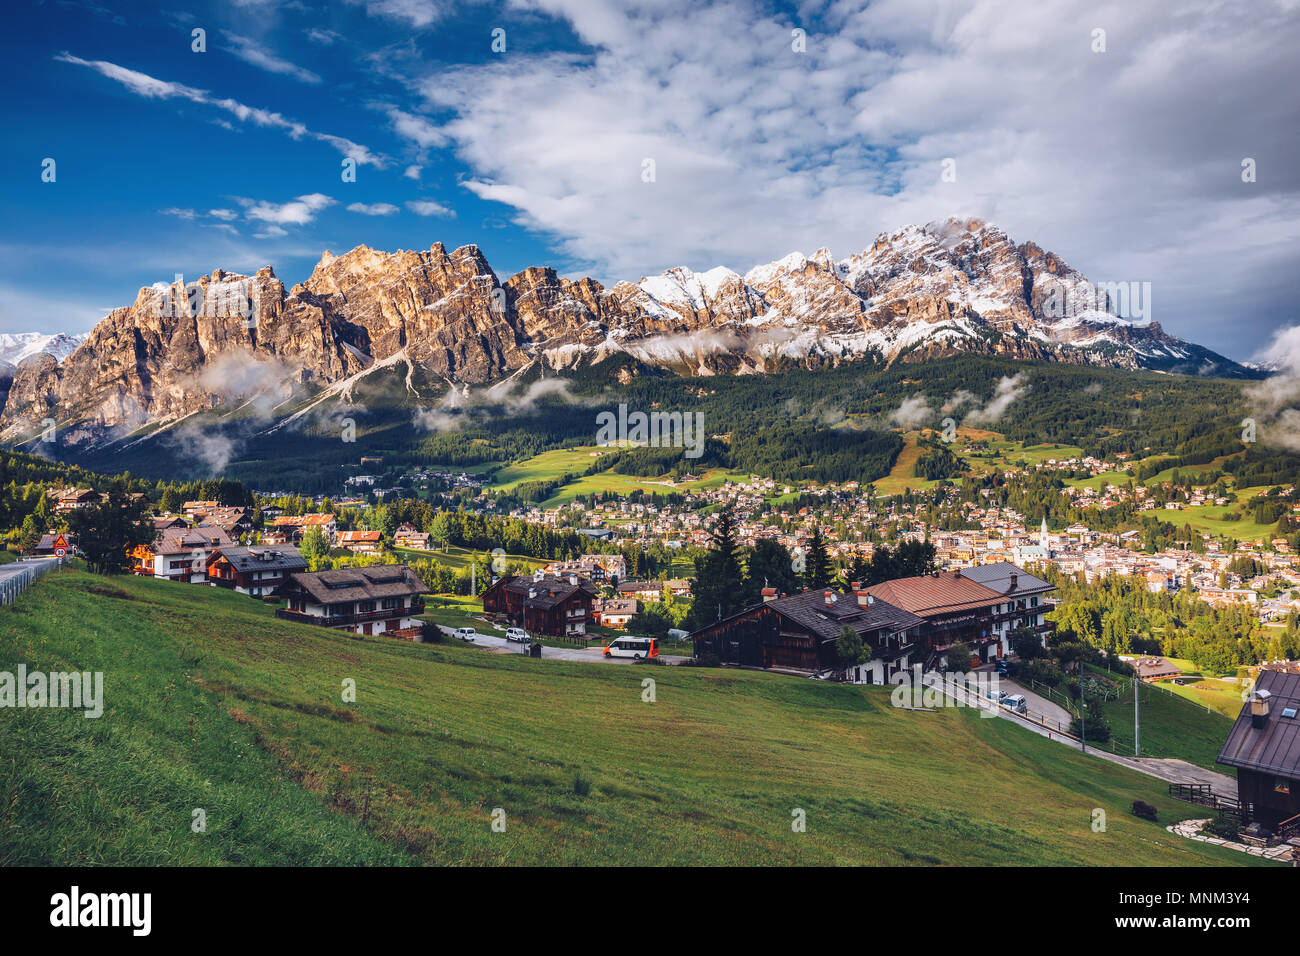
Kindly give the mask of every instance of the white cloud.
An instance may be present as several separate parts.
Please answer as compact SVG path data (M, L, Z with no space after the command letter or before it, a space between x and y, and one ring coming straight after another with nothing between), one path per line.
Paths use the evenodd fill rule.
M369 15L400 22L412 27L419 28L427 27L443 17L447 13L446 4L432 0L365 0L366 11Z
M224 36L231 46L226 49L237 57L252 65L269 72L289 76L310 84L319 84L322 80L318 74L294 64L278 56L255 40L225 31Z
M406 203L407 209L421 216L434 216L446 218L455 218L455 211L448 207L435 201L425 200L413 200Z
M304 225L314 221L318 213L324 209L336 204L336 200L323 194L314 192L283 203L239 198L238 202L245 207L245 215L248 219L270 223L276 226L285 225ZM283 230L272 234L283 235Z
M341 35L332 30L320 28L312 28L306 31L307 37L313 42L323 46L331 46L341 38Z
M930 422L934 416L934 411L925 395L919 394L905 399L888 417L889 424L900 427L909 428L920 427Z
M346 207L347 211L372 216L387 216L397 214L400 210L396 205L381 202L368 205L363 203L358 202L350 204Z
M1000 421L1010 406L1028 392L1028 386L1022 383L1023 375L1018 373L1014 376L1002 377L997 383L993 396L983 408L974 408L964 419L964 424L977 425L995 424Z
M1166 315L1179 316L1178 335L1195 319L1225 344L1240 341L1220 318L1229 307L1260 327L1269 322L1241 298L1297 284L1282 278L1300 233L1299 178L1291 162L1300 101L1274 92L1293 85L1295 20L1284 5L1166 4L912 0L810 3L807 53L792 52L789 15L749 0L638 5L592 0L515 0L516 7L566 20L591 54L521 53L448 69L442 62L411 82L439 123L415 123L407 137L431 146L444 134L475 173L463 183L476 195L511 206L518 224L557 237L562 253L606 282L683 266L726 264L741 271L794 249L828 246L840 256L864 249L879 231L955 216L991 219L1020 241L1032 239L1095 278L1152 281ZM1242 184L1242 156L1269 157L1270 183ZM1091 30L1100 23L1109 28L1108 52L1091 52ZM957 182L940 181L941 162L956 159ZM644 159L655 160L655 182L642 181Z
M404 171L403 176L406 178L419 181L422 169L420 165L412 164L413 165L408 165Z
M231 98L215 98L206 91L156 78L106 61L88 61L65 52L55 56L56 60L89 68L121 84L135 94L152 99L181 99L222 110L234 116L242 122L251 122L257 126L285 130L293 140L305 137L326 143L359 164L383 168L389 161L381 154L374 153L367 147L343 137L312 131L303 124L287 119L280 113L248 106Z
M447 145L450 141L446 132L433 124L427 118L406 112L395 107L389 107L384 110L394 132L418 146L422 150L430 148L439 148Z

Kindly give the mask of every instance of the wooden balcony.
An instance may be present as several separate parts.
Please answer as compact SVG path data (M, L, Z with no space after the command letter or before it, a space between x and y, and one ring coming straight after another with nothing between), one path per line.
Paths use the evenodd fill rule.
M405 617L422 613L426 610L423 598L416 598L407 606L389 609L378 609L373 611L329 616L313 615L278 607L275 612L277 618L325 627L347 627L367 623Z

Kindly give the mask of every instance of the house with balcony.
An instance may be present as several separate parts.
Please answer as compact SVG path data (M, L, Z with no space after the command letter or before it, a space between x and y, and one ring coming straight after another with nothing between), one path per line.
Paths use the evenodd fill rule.
M1048 600L1046 596L1055 590L1055 586L1013 564L999 563L961 569L959 573L964 577L1001 594L1004 601L993 609L993 619L990 625L990 634L999 645L997 652L1003 657L1009 653L1009 635L1020 627L1037 631L1045 647L1047 634L1053 630L1053 625L1046 620L1046 614L1055 608L1055 602Z
M565 576L548 575L539 570L531 576L505 575L493 583L483 594L484 611L504 616L512 626L522 627L531 634L565 637L583 637L590 619L597 590L590 581L573 574Z
M276 609L279 618L367 635L384 635L414 639L422 629L423 623L415 617L426 609L422 595L428 588L415 572L404 565L378 565L329 571L290 573L280 592L287 600L287 608Z
M381 552L383 547L382 534L378 531L346 531L338 533L338 545L343 548L356 553L367 554Z
M232 546L217 550L208 558L206 574L208 584L228 588L253 597L264 597L276 594L286 581L290 574L307 571L307 562L296 549L267 546L244 547Z
M209 559L218 549L231 547L234 543L224 529L216 526L201 525L195 528L169 527L160 531L152 545L139 546L131 552L133 574L189 583L206 583L206 572Z
M857 632L870 656L867 662L849 668L843 677L852 683L887 684L912 665L925 620L863 590L843 594L830 590L812 590L779 598L774 588L764 588L760 603L700 629L692 635L695 656L714 656L724 664L820 673L841 671L836 644L845 625Z

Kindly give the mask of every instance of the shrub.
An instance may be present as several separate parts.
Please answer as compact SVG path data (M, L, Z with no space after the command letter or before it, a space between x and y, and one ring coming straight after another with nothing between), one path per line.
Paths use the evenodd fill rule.
M1092 717L1086 721L1086 742L1095 743L1103 743L1109 741L1111 736L1111 730L1104 720L1098 717ZM1071 719L1069 733L1082 739L1083 728L1078 717Z
M1202 831L1219 838L1236 842L1240 840L1238 829L1235 823L1221 816L1210 820L1204 827Z
M1157 807L1140 800L1134 800L1132 806L1132 814L1140 818L1154 822L1158 822L1157 815Z
M573 785L573 790L574 794L580 797L585 797L590 793L591 787L591 782L588 778L584 777L580 771L576 771L574 776Z
M710 667L721 667L721 661L717 654L710 652L702 652L684 662L685 666Z

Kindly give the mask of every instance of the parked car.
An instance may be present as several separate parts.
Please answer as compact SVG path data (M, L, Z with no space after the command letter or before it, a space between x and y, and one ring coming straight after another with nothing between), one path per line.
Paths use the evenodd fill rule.
M1027 713L1027 706L1026 699L1021 695L1011 695L1006 697L1000 702L1003 707L1016 713L1023 714Z
M464 641L471 641L475 638L477 633L475 629L471 627L460 627L453 630L454 636Z
M517 643L529 643L530 637L524 629L516 627L511 627L507 629L505 637L507 641Z

